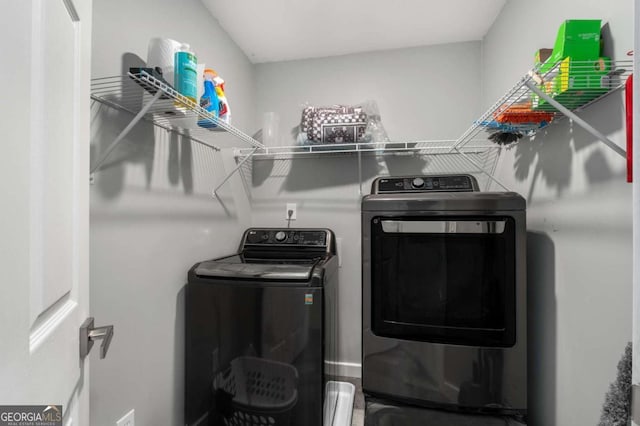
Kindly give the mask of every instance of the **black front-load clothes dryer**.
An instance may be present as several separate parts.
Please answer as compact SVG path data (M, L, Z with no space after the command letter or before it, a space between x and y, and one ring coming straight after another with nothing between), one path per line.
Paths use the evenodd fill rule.
M331 315L324 312L337 288L338 264L333 233L326 229L251 229L244 232L239 252L234 255L198 263L190 269L186 286L185 425L290 425L321 426L323 417L324 373L324 360L337 350L334 334L326 331L325 323Z
M527 418L527 382L526 200L518 194L511 192L481 192L473 176L465 175L384 177L373 180L372 193L362 198L362 328L363 336L362 386L364 395L403 404L468 413ZM441 424L431 421L423 424Z

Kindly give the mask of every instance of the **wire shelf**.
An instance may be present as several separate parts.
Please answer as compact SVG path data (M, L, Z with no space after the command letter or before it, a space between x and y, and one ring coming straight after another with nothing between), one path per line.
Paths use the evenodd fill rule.
M529 72L464 132L458 140L404 141L339 144L323 144L268 147L234 127L222 121L160 80L145 72L94 79L91 85L91 98L105 105L137 115L115 140L93 167L92 172L97 170L118 143L139 119L145 119L166 130L177 133L217 150L223 147L233 147L238 164L213 191L214 196L223 184L249 160L262 158L283 159L301 156L357 154L359 174L362 155L424 155L442 159L451 172L477 172L487 178L487 186L493 182L506 189L493 175L505 140L496 139L492 136L505 134L514 136L508 142L527 136L532 136L541 129L568 116L619 153L625 155L623 150L573 113L623 87L632 70L632 60L614 61L604 58L594 61L573 61L568 58L553 65L543 63ZM215 138L216 131L224 131L236 137L228 144L223 138ZM197 120L207 120L218 126L212 130L197 126ZM215 143L209 141L213 136Z
M538 92L547 96L571 112L577 112L615 91L623 88L627 78L633 71L633 60L613 61L605 57L595 61L573 61L568 58L555 64L541 64L530 71L468 128L453 146L458 149L480 138L500 134L511 134L515 136L511 140L525 136L533 136L540 130L566 117L566 111L561 111Z
M459 149L453 147L457 140L419 140L417 141L400 141L369 143L328 144L299 145L270 147L255 149L236 149L235 153L240 169L248 159L259 160L285 160L300 157L309 158L319 156L341 156L350 155L359 158L369 156L383 157L388 156L425 156L431 159L428 163L429 173L468 173L475 174L480 178L486 180L486 188L493 182L504 189L508 189L493 176L503 147L486 140L475 141ZM361 169L360 160L357 167Z
M401 141L361 143L293 145L289 146L265 147L255 150L251 148L235 149L235 156L241 158L251 155L255 157L282 158L288 158L301 155L347 154L356 153L373 155L397 154L437 155L452 154L452 149L457 140L419 140L415 141ZM501 149L498 145L480 140L466 146L460 151L469 154L477 154Z
M93 79L91 83L91 99L106 105L135 115L148 108L142 118L168 131L174 132L217 150L221 148L249 146L259 148L264 145L233 126L226 123L208 112L197 103L184 96L162 81L145 72L116 76ZM198 126L197 121L202 119L210 121L218 127L207 129ZM236 138L221 138L216 135L220 132L227 132Z

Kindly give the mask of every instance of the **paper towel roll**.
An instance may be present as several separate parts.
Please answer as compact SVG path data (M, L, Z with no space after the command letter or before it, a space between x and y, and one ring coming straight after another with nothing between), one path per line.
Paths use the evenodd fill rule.
M148 47L147 62L147 67L161 67L163 71L163 76L167 82L175 86L174 81L174 52L179 49L182 44L178 41L166 38L154 38L149 41Z
M204 93L204 71L206 67L204 63L198 63L197 66L197 101L199 102L200 99Z

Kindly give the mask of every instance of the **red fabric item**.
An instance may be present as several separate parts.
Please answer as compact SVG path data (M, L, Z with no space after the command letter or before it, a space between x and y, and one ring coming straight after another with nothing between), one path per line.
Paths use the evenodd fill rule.
M626 124L627 148L627 182L632 182L633 178L633 165L632 161L633 155L633 88L632 76L629 76L626 82L625 89Z

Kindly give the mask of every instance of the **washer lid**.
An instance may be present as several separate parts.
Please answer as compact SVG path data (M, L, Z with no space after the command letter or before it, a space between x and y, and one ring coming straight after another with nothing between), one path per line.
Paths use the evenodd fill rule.
M196 266L195 271L196 276L215 278L215 277L243 279L297 281L309 280L312 272L320 258L308 259L248 259L241 255L235 255L224 258L202 262Z

